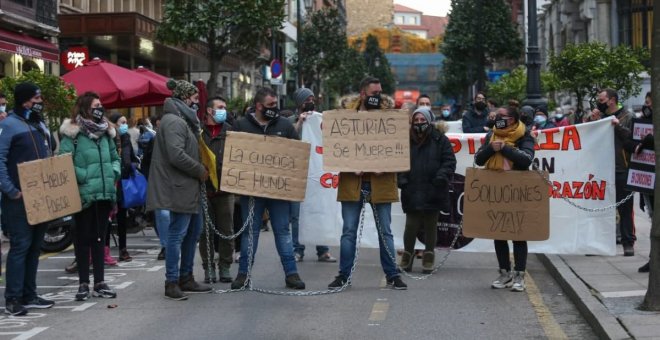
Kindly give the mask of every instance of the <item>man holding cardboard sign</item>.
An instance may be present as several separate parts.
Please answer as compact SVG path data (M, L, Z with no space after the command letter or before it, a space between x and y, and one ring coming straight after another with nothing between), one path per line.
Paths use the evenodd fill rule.
M399 290L404 290L408 287L401 279L394 260L387 251L394 252L394 244L390 226L391 218L391 202L398 202L398 190L396 182L396 171L404 171L409 169L409 141L408 126L400 132L395 119L387 121L361 121L356 117L353 124L349 124L349 128L357 126L353 131L357 134L364 133L388 134L393 137L399 135L403 138L395 143L401 144L399 149L395 146L390 150L385 146L375 148L376 153L384 152L380 160L382 169L395 172L364 172L360 170L353 172L341 172L337 198L342 204L343 229L340 244L340 256L339 275L328 285L328 289L339 289L347 284L355 258L356 241L359 225L360 213L363 208L363 202L368 201L372 206L380 233L379 240L381 265L386 276L388 287ZM389 109L393 107L391 98L383 96L380 82L377 78L367 77L361 81L359 96L351 99L342 101L343 108L363 111L372 110ZM403 168L391 167L392 163L382 164L383 160L399 155L404 159ZM355 147L352 152L356 153L365 152L362 148ZM370 146L368 154L372 156L374 148ZM324 145L327 139L324 132ZM408 118L403 114L406 124ZM332 127L325 125L324 130ZM399 163L398 158L394 163ZM407 151L408 157L404 157ZM351 153L351 149L346 152Z
M289 217L290 203L284 200L273 198L277 191L281 191L294 193L301 192L304 199L304 186L301 191L293 188L296 184L289 178L285 176L274 176L259 174L252 170L252 180L246 182L241 174L247 173L229 164L245 165L246 161L265 165L272 169L285 172L298 168L295 158L285 155L276 155L252 152L247 155L242 151L227 149L231 148L229 138L228 139L224 157L221 189L225 191L246 194L249 187L257 186L271 198L241 196L242 218L244 224L250 215L248 210L250 198L254 199L254 206L252 226L252 254L248 254L251 233L245 232L241 235L241 252L238 275L231 285L231 289L240 289L247 286L248 258L254 259L258 242L259 233L262 222L261 218L265 209L269 212L277 249L286 277L285 282L287 288L298 289L305 289L305 284L299 276L293 252L292 239L289 227ZM255 95L253 109L233 126L234 131L267 136L274 136L297 140L298 136L293 125L286 118L281 118L277 106L277 94L270 88L261 88ZM301 177L306 180L307 172L306 166ZM291 197L291 200L301 200L301 197ZM309 146L307 146L307 160L309 156Z
M10 249L7 259L5 298L6 302L5 313L12 315L24 315L28 312L27 308L51 308L55 303L37 296L36 278L39 261L40 249L46 229L46 223L29 225L18 174L18 164L50 157L50 134L42 118L43 102L40 89L34 84L26 82L16 85L14 92L14 108L8 117L0 122L0 191L2 191L2 225L10 240Z

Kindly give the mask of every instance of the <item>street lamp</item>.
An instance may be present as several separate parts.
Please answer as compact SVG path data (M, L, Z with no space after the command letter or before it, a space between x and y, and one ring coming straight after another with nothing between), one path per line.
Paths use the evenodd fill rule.
M540 55L538 43L537 8L536 0L527 0L528 20L527 29L528 35L527 58L526 66L527 68L527 96L522 105L528 105L537 108L544 105L547 109L547 99L543 97L541 92L540 61Z

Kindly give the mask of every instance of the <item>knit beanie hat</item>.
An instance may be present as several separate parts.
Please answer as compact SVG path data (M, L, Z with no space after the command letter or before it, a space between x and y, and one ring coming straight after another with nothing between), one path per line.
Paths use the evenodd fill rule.
M24 103L28 101L33 97L41 93L40 89L34 84L30 82L24 82L16 85L14 92L14 104L15 102L14 108L15 110L23 106Z
M415 115L419 113L422 114L427 121L429 123L433 123L433 114L429 107L423 106L421 106L416 109L413 114L413 119Z
M300 107L310 96L314 96L314 94L310 89L306 88L299 88L293 94L297 107Z
M169 79L166 85L167 85L168 89L172 90L172 96L179 99L183 100L189 98L194 94L198 92L198 89L191 83L184 80L179 80Z

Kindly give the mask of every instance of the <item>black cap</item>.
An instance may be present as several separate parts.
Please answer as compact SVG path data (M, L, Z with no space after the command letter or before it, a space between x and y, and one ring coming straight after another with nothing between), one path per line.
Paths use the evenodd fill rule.
M14 92L14 100L15 104L14 109L22 107L24 103L28 101L35 96L41 94L39 87L34 84L30 82L24 82L16 85Z

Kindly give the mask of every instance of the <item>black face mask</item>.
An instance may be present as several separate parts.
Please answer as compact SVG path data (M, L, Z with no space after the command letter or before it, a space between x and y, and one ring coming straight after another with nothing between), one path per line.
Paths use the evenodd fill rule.
M29 112L27 119L32 122L37 122L42 121L42 117L43 107L44 109L43 103L34 103L32 107L28 112Z
M606 102L604 103L598 102L597 105L598 110L603 114L605 115L607 112L608 107L609 107L607 103Z
M642 111L643 117L648 118L649 118L652 116L653 112L652 108L649 106L644 105L642 108Z
M43 111L43 107L44 109L43 103L34 103L31 109L32 113L41 114Z
M503 119L499 117L494 121L494 124L495 128L499 129L503 129L507 127L508 124L508 120L507 119Z
M103 119L104 113L104 108L102 107L96 107L98 108L93 108L91 113L92 115L93 120L98 123Z
M365 103L365 107L368 109L380 109L381 105L381 99L380 95L377 95L373 96L368 96L366 99Z
M479 111L483 111L486 107L486 103L484 102L476 102L475 104L475 108Z
M275 118L279 117L279 109L275 107L276 108L270 108L264 107L262 114L262 115L264 118L264 119L269 121Z
M303 112L309 112L314 111L315 107L315 105L312 101L312 103L305 103L303 107Z
M424 122L426 123L414 123L413 126L414 131L419 134L423 133L427 131L430 125L428 122Z

